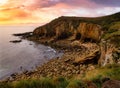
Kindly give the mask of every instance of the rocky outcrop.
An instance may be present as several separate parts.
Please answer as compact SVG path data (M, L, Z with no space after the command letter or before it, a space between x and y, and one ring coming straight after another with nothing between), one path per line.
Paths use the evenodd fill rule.
M34 34L41 36L45 36L47 31L46 30L44 27L40 27L42 28L37 28L34 30Z
M33 33L35 35L39 38L40 37L47 37L45 38L49 37L54 39L52 40L63 39L72 37L72 39L79 39L83 41L88 39L89 40L99 41L101 36L101 27L99 25L91 23L86 22L82 22L79 20L74 20L66 19L64 17L56 19L49 23L43 26L36 28Z
M101 41L100 50L101 53L100 58L98 61L98 63L100 66L104 66L108 64L112 64L115 63L115 56L114 58L113 53L116 49L115 46L111 44L106 42L107 41Z
M75 29L74 29L72 24L70 23L62 22L64 23L62 23L55 28L55 33L56 31L55 35L56 33L55 38L56 39L63 39L69 37L73 35Z
M90 39L95 41L99 41L101 36L101 27L99 25L90 23L80 23L79 28L78 26L77 33L79 33L81 36L80 40L81 39L83 41L86 39Z
M87 61L92 59L96 59L99 54L99 50L95 50L97 51L87 53L86 55L83 55L80 57L75 58L75 63L83 63Z

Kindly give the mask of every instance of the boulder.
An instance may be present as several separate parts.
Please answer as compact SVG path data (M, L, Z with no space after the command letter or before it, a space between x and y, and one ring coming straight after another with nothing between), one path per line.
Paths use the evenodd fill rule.
M80 57L75 58L74 64L75 63L83 63L87 61L88 60L97 59L94 57L97 57L99 53L99 50L100 49L96 50L85 55L83 55Z
M88 81L90 82L86 82L87 84L87 88L98 88L95 83Z
M120 88L120 81L116 80L108 80L110 81L106 81L106 82L102 84L102 88Z

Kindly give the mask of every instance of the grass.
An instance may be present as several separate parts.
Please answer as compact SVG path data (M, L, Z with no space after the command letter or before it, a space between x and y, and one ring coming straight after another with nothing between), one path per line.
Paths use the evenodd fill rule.
M55 85L54 85L53 81L51 79L45 78L41 78L43 79L37 79L27 80L23 80L19 82L18 82L14 85L15 87L13 88L54 88L57 86Z
M107 40L108 39L114 36L120 36L120 31L116 31L112 33L108 33L103 36L103 39Z
M109 30L120 30L120 21L116 22L114 22L110 25Z
M70 81L65 79L66 78L59 77L58 78L52 79L47 78L37 79L26 80L22 80L17 82L5 83L0 83L0 88L82 88L80 87L84 88L82 87L86 88L83 86L85 86L84 83L79 80L74 80Z
M13 88L13 85L10 83L0 83L0 88Z
M111 44L116 45L114 46L119 47L120 45L120 30L113 32L112 31L115 31L113 30L108 32L102 35L102 39L106 40L107 42L109 40Z
M104 81L105 80L108 78L118 80L120 80L120 65L118 64L111 64L107 65L105 67L101 67L91 71L87 72L86 73L85 77L81 80L88 80L93 82L98 86L96 87L101 88L102 84Z
M83 82L80 80L74 80L70 81L70 82L66 88L87 88L87 85Z

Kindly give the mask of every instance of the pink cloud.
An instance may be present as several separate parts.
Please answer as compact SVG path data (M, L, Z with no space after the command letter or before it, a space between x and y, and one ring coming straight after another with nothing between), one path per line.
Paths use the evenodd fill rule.
M113 7L109 7L102 4L100 4L99 5L98 0L8 0L10 1L3 6L0 6L0 14L5 15L1 13L3 13L7 14L7 18L1 19L2 20L11 20L11 18L17 20L21 22L23 21L27 22L31 22L46 23L52 20L53 19L63 15L68 16L86 16L88 17L89 16L93 17L96 16L104 15L108 13L112 13L115 12L120 11L120 6L119 8ZM104 0L100 1L99 2L103 3L103 1ZM27 21L25 21L26 19Z

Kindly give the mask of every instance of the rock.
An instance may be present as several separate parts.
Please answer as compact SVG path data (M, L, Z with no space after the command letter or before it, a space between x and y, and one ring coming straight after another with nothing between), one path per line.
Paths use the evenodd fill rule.
M71 43L72 46L79 45L81 44L80 41L76 40Z
M34 34L31 32L24 32L26 33L22 33L12 34L15 36L30 36Z
M100 49L100 53L101 53L100 57L98 61L98 63L100 66L104 66L108 64L112 64L115 63L115 57L112 56L114 56L113 53L115 49L115 46L111 44L107 43L109 44L105 43L101 43Z
M110 81L106 81L106 82L102 84L102 88L120 88L120 81L116 80L108 80Z
M86 82L87 84L87 88L98 88L95 83L91 82Z
M81 34L81 41L84 41L86 39L91 39L95 41L100 41L101 33L101 27L98 25L90 23L80 23L80 24L77 30L78 31L76 32Z
M96 68L92 65L93 66L90 66L86 69L90 71L95 69Z
M101 79L103 84L105 82L111 79L108 77L104 77Z
M77 69L76 74L79 74L81 72L78 70Z
M47 24L37 28L33 31L33 35L39 39L40 37L45 38L52 38L49 40L53 40L51 42L55 41L53 42L57 41L56 40L68 38L68 40L73 40L78 39L77 37L80 37L78 38L84 41L85 40L89 39L93 40L97 42L100 40L101 34L101 29L100 25L95 24L91 23L83 22L81 23L78 19L74 20L70 20L66 18L68 17L59 17L59 18L54 20L51 22ZM79 42L75 42L78 44L79 44ZM75 25L74 23L75 21Z
M96 55L97 57L99 53L99 50L96 50L93 52L88 53L90 54L84 55L80 57L75 58L74 64L75 63L83 63L87 60L95 59Z
M23 41L21 40L13 40L9 42L15 43L19 43Z
M69 62L71 60L69 58L64 60L65 62Z
M55 68L54 71L57 72L59 70Z

